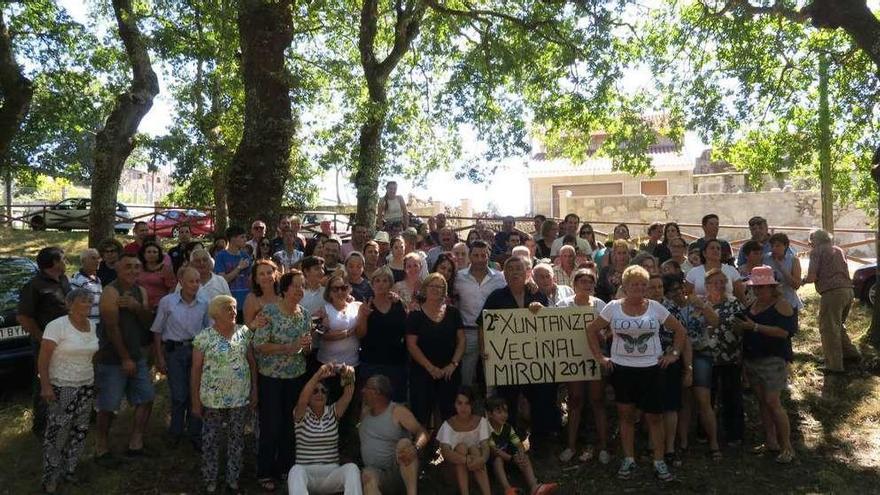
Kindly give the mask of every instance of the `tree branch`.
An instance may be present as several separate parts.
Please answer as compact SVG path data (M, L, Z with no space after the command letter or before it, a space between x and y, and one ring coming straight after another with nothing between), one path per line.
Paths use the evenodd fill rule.
M10 144L29 110L33 92L32 82L24 76L14 57L12 49L12 38L9 33L4 19L2 9L0 9L0 90L3 96L3 103L0 107L0 165L3 165Z

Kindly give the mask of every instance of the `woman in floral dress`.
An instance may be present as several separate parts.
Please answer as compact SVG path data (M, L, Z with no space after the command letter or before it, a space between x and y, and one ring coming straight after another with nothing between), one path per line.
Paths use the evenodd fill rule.
M226 493L239 493L238 480L242 462L244 427L249 416L248 407L255 408L257 403L256 364L250 348L252 333L248 328L235 323L237 304L232 296L218 295L210 302L208 314L214 321L213 326L205 329L195 338L192 360L191 387L193 415L203 418L202 445L202 470L206 493L216 493L221 433L226 433L228 442L227 455L226 483L229 489Z

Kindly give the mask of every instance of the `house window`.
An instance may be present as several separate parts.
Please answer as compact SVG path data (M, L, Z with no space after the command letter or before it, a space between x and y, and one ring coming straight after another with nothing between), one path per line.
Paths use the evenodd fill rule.
M668 180L645 180L640 183L641 194L648 196L664 196L668 194Z

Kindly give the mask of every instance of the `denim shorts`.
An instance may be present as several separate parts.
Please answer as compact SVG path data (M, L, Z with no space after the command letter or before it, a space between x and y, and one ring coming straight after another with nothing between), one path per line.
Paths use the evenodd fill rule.
M704 354L694 353L693 356L693 377L692 386L707 388L711 388L712 384L712 375L714 360L712 356Z
M127 376L120 365L96 364L95 385L97 393L96 404L96 410L114 412L118 411L124 395L130 405L135 406L153 401L155 393L146 359L142 359L136 362L136 372L134 376Z

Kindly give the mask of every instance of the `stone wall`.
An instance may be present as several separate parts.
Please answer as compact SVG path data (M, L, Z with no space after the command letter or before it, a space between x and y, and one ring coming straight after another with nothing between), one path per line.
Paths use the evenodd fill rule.
M747 220L756 214L767 218L772 231L786 232L791 239L807 242L808 230L791 230L775 228L779 226L813 228L821 226L821 204L818 191L781 191L769 192L671 195L663 197L631 196L584 198L567 198L562 211L578 213L582 220L595 222L596 230L606 232L612 230L614 226L598 222L620 223L642 223L675 221L684 224L700 224L702 216L708 213L717 213L723 226L740 226L740 228L722 227L720 237L732 240L749 238ZM873 223L862 210L853 207L835 208L835 228L840 229L873 229ZM836 233L836 242L842 244L872 238L873 234L859 233ZM873 245L864 245L850 249L850 255L875 257ZM645 235L645 226L629 226L633 237ZM701 229L697 227L682 227L685 232L697 235L701 234Z

